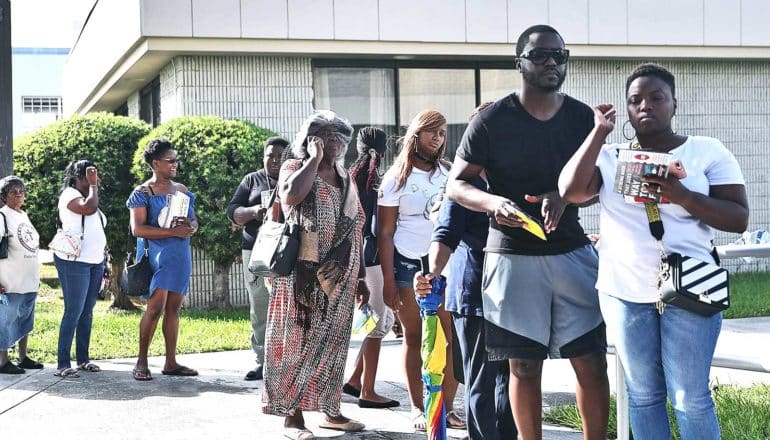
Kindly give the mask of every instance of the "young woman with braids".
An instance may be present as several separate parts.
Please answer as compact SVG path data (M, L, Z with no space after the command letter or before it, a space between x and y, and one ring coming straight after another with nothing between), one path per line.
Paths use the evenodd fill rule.
M383 302L383 278L376 247L376 240L373 229L377 207L377 193L381 180L379 169L381 159L385 152L387 136L383 130L373 127L365 127L358 132L357 145L358 156L349 171L357 186L359 200L363 208L366 220L363 228L364 252L366 271L366 283L370 291L369 304L379 318L376 326L365 338L356 360L355 369L343 387L343 392L359 398L358 405L363 408L389 408L399 406L399 402L377 394L374 388L382 339L390 330L395 320L394 312Z

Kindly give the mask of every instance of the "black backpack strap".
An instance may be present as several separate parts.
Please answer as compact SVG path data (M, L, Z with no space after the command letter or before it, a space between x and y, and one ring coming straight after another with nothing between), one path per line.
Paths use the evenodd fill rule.
M0 212L0 214L3 218L4 226L4 234L1 236L0 237L6 237L10 236L10 234L8 228L7 219L4 213Z

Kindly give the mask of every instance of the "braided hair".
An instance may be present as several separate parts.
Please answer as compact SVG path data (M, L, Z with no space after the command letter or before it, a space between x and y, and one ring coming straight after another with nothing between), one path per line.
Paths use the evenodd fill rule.
M381 179L378 171L382 156L386 149L386 134L383 130L373 127L367 127L360 129L357 138L357 148L358 156L351 166L349 170L351 176L358 184L360 176L366 175L365 185L362 186L366 193L375 192L380 183ZM377 154L372 154L372 149Z

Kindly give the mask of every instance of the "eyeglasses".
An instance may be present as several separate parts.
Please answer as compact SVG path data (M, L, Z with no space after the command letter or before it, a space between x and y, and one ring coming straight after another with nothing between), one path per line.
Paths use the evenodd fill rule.
M538 65L542 65L546 63L548 59L553 59L556 64L559 65L566 64L569 58L569 50L565 49L550 49L536 48L520 54L519 58L527 59L534 64Z
M158 160L160 160L164 161L170 164L181 164L181 160L177 158L171 159L162 158Z
M18 189L14 190L10 190L8 193L8 195L13 196L25 196L25 191L23 190Z

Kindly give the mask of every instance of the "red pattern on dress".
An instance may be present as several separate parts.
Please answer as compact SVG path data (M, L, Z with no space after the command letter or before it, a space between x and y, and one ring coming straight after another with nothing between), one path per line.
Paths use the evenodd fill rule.
M351 247L350 264L338 291L327 293L329 303L325 315L318 307L310 310L310 328L306 329L295 320L297 311L294 295L295 275L273 279L269 305L266 337L265 386L263 394L263 413L282 416L293 415L296 409L307 411L320 411L331 416L339 416L342 383L350 336L360 264L361 232L365 220L363 211L359 204L356 219L357 226L351 237ZM330 250L343 202L342 190L326 183L317 176L314 185L318 232L319 256L322 260ZM316 304L320 304L322 292L316 289ZM355 186L351 186L350 191L355 191Z

